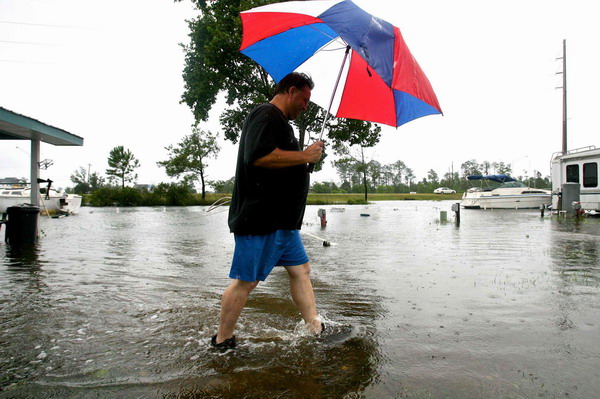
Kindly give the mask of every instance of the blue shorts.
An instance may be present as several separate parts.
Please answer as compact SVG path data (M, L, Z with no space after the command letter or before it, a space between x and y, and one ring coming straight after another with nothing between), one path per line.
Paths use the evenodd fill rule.
M298 230L278 230L274 232L266 235L235 235L235 248L229 277L235 279L251 282L258 281L264 281L275 266L295 266L307 263L309 259L306 253Z

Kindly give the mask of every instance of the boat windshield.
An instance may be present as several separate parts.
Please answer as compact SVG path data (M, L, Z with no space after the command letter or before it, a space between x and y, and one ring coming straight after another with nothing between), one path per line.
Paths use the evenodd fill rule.
M498 187L509 188L520 188L527 187L526 185L518 181L513 181L511 182L507 182L503 183Z
M518 181L511 181L501 182L493 180L481 179L477 181L479 184L467 190L472 192L481 191L491 191L500 188L523 188L528 186Z

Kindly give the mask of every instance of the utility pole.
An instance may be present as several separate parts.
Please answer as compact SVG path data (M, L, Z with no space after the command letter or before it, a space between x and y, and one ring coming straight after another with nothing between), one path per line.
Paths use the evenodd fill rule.
M556 59L562 59L563 66L562 71L556 74L562 74L562 78L563 82L562 84L563 100L563 109L562 132L562 153L565 154L567 153L567 90L566 67L566 39L563 40L563 56Z

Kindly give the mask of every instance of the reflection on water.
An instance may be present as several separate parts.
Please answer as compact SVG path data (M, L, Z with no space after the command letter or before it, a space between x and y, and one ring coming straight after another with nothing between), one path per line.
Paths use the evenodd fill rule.
M213 352L207 343L217 327L221 293L227 284L233 241L227 229L225 208L209 213L202 207L174 208L83 208L81 215L59 219L40 218L41 239L36 245L19 249L0 243L0 397L305 398L418 398L563 397L594 398L600 390L597 374L600 363L600 256L600 220L586 219L579 221L542 217L535 211L463 210L460 225L438 223L440 210L450 210L451 202L404 202L348 207L341 213L328 207L328 226L321 230L316 207L307 207L304 231L338 244L324 248L320 239L303 236L313 267L314 285L320 311L328 325L328 335L316 339L303 335L299 316L289 296L287 274L278 269L252 293L238 327L239 348L234 352Z

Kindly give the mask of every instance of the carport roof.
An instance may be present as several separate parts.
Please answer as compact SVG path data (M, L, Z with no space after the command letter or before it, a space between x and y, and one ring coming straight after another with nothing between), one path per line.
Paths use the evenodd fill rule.
M58 146L83 146L83 138L70 133L66 131L41 122L37 120L11 111L0 106L0 140L38 140L50 144Z

